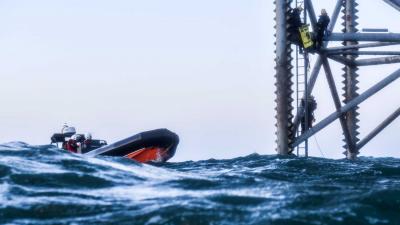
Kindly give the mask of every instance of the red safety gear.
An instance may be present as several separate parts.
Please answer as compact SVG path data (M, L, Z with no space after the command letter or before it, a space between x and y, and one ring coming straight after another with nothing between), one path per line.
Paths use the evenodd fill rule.
M77 153L78 145L76 140L70 139L69 139L66 145L66 149L71 152L76 153Z

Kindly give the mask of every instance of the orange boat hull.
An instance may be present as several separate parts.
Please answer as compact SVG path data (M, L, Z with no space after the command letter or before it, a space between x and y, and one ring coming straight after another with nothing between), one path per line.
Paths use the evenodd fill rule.
M158 147L151 147L147 148L143 148L123 156L130 159L132 159L141 163L154 162L162 162L166 161L166 155L167 149Z
M85 153L85 155L90 156L95 156L99 155L112 156L125 157L136 161L141 163L154 162L165 162L174 156L177 146L179 142L179 137L174 133L166 129L155 129L157 130L146 131L132 136L116 142Z

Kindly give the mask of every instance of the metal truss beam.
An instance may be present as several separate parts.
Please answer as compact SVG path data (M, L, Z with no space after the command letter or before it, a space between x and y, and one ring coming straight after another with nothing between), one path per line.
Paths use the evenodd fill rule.
M328 53L330 55L343 55L341 54L350 55L400 55L400 51L344 51L338 52L340 51L334 51L336 52Z
M328 55L328 58L345 65L348 66L369 66L376 65L389 64L400 63L400 56L380 57L368 59L362 59L354 61L350 60L347 58L342 56L336 55Z
M389 32L389 29L385 28L364 28L363 27L362 32Z
M328 55L329 58L335 61L348 66L353 66L355 65L354 61L350 60L347 58L343 56L333 55Z
M373 41L388 42L400 42L400 34L396 33L332 33L332 34L326 37L325 36L325 40L334 41L368 41L375 42Z
M373 130L363 139L360 141L359 142L356 147L357 150L361 149L363 147L371 140L383 130L390 124L399 116L400 116L400 106L398 109L387 118Z
M360 104L373 95L381 90L394 81L400 77L400 68L367 90L363 93L353 99L339 109L339 110L332 113L324 119L315 125L314 127L307 131L297 138L295 140L292 145L292 147L295 147L302 142L330 124L340 117L343 114L351 110Z
M400 44L399 42L376 42L376 43L358 44L359 45L343 46L327 48L322 49L322 52L325 53L332 54L338 52L342 53L343 50L359 49L364 48L381 47L385 46L398 45Z
M306 9L309 15L310 20L311 24L312 27L315 32L317 28L316 29L317 20L313 5L311 0L304 0L305 6Z
M331 93L335 105L336 111L340 111L341 107L342 107L333 76L327 59L326 56L322 56L322 62ZM355 149L355 144L351 137L349 129L347 125L346 124L346 119L344 113L339 116L340 123L342 128L346 143L348 151L352 152L352 153L356 154Z
M393 56L389 57L383 57L367 59L362 59L355 61L355 64L358 66L367 66L376 65L387 64L400 63L400 56Z

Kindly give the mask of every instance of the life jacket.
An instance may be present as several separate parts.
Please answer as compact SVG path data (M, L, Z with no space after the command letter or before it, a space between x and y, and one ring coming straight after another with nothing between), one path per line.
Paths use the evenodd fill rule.
M77 150L78 146L76 141L72 139L69 139L66 145L66 150L71 151L69 152L77 153Z

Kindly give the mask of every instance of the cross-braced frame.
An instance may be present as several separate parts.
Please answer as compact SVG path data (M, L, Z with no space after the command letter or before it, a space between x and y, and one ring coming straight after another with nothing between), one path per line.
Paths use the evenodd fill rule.
M400 34L394 33L358 33L358 12L357 8L358 4L356 0L337 0L334 10L331 14L331 21L327 28L322 47L313 52L318 55L310 73L305 82L306 87L302 99L306 101L312 93L321 69L324 70L334 104L336 110L313 126L312 129L308 129L303 132L298 132L299 126L307 108L307 104L304 106L297 104L296 116L293 116L293 102L292 61L292 44L289 38L288 25L289 12L292 0L275 0L276 42L276 68L276 105L277 149L278 154L285 155L292 153L294 148L338 119L343 132L345 153L347 158L352 159L356 158L360 150L364 146L400 115L400 107L363 138L359 139L359 115L358 108L360 104L400 77L400 68L360 94L358 85L359 81L358 70L360 66L365 66L400 63L400 51L364 51L370 48L400 44ZM342 102L335 83L333 73L329 62L331 59L344 65L342 80L343 85ZM304 0L304 9L314 31L317 26L317 20L314 8L311 0ZM342 33L332 33L332 32L342 12ZM342 42L342 46L329 48L327 43L336 41ZM374 55L375 57L367 59L357 59L361 55Z

